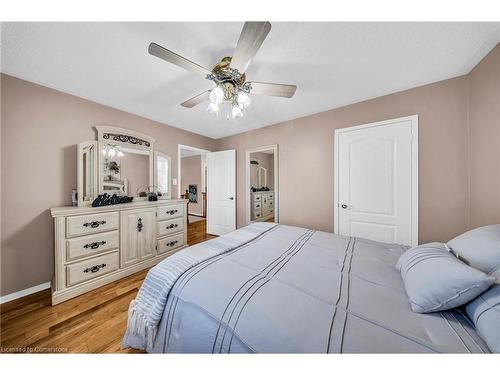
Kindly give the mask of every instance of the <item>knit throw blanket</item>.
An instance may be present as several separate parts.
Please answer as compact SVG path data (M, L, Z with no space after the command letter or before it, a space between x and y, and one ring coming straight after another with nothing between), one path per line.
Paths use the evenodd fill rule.
M255 223L220 237L187 248L165 259L149 271L135 299L130 304L128 314L128 324L126 334L133 334L142 338L142 350L153 346L158 328L167 300L174 284L181 275L193 267L212 258L238 248L256 239L264 233L273 228L277 224L261 222Z

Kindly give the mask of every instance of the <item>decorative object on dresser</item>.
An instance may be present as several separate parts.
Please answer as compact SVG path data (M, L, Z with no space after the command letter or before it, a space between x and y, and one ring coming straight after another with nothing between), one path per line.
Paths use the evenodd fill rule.
M55 230L55 273L52 285L52 304L56 304L156 264L186 246L187 228L185 224L187 213L187 200L180 199L170 200L170 157L154 151L155 140L149 136L119 128L96 127L99 140L85 142L78 145L78 207L59 207L51 209ZM119 187L111 186L109 182L109 170L115 168L111 158L122 157L119 164ZM139 189L130 190L138 192L136 197L127 197L128 185L137 186L146 185L145 194L139 194Z
M270 219L274 217L274 191L267 191L251 192L251 221L265 221Z
M102 194L100 194L92 203L92 207L99 207L103 206L119 204L128 203L132 202L133 198L134 197L124 196L117 196L116 194L110 195L106 193Z

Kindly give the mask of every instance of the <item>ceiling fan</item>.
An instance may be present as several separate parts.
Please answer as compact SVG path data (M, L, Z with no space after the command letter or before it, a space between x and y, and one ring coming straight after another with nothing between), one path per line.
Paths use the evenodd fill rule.
M291 98L297 89L295 85L248 81L247 82L245 72L255 56L271 29L271 24L267 22L245 22L233 55L225 57L210 70L183 57L153 42L149 44L148 53L175 65L202 75L207 79L212 81L217 85L214 89L206 91L182 103L183 107L190 108L209 100L208 111L217 115L221 107L226 103L228 104L227 118L233 118L242 117L245 109L252 103L248 94L256 94Z

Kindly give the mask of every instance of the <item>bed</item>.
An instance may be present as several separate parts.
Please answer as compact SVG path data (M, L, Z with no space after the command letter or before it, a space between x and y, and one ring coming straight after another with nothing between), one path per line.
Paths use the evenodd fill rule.
M129 312L129 325L123 341L124 345L156 353L480 353L490 352L487 345L481 340L467 316L459 309L427 314L418 314L411 311L400 274L394 265L407 248L401 245L381 243L359 238L352 238L314 230L271 223L256 223L216 239L192 246L168 258L151 270Z

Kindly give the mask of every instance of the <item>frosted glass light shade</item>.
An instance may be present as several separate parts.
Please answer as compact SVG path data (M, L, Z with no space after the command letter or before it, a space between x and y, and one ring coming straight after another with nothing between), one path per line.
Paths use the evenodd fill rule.
M249 96L245 93L244 92L240 92L239 94L238 92L238 104L241 109L244 109L250 106L251 105L251 101Z
M209 95L209 99L211 103L215 103L219 105L223 102L224 97L224 93L223 91L220 87L216 87L211 91Z

